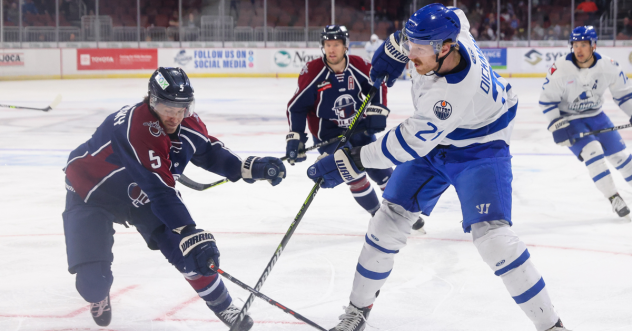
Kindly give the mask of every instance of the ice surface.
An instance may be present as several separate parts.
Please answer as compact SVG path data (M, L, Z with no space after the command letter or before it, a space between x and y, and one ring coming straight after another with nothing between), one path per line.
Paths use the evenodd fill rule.
M49 113L25 110L0 109L0 206L0 330L98 330L74 286L74 277L67 272L62 220L65 193L62 168L71 149L88 139L107 114L141 100L147 88L145 79L110 79L106 80L81 80L0 82L0 103L44 108L60 92L63 96L62 104ZM554 304L570 330L632 330L632 224L619 219L591 181L585 168L567 149L556 146L546 128L547 124L537 105L542 79L509 79L520 98L511 148L514 156L513 210L514 230L528 245L533 260L543 275ZM426 222L427 235L411 234L408 245L397 255L395 267L372 311L367 330L490 331L535 329L509 296L502 283L480 258L468 234L462 233L460 206L453 188L448 190ZM321 189L261 291L328 329L334 326L346 306L369 215L355 203L345 186L330 190ZM313 185L304 173L317 155L312 153L306 162L288 168L288 177L281 185L229 183L201 192L179 187L199 227L214 232L222 255L221 268L253 287ZM135 230L116 225L114 252L113 321L106 330L226 330L179 274L158 252L150 251ZM286 127L285 107L296 88L296 79L193 79L197 101L197 111L212 133L239 155L284 156ZM256 323L252 330L308 330L313 329L258 299L250 310ZM390 109L389 126L394 126L412 114L409 82L399 81L388 95ZM608 97L604 108L615 124L625 124L628 119ZM220 178L191 166L184 172L192 179L208 183ZM632 190L617 173L613 174L622 197L632 204ZM248 293L225 280L234 298L246 299ZM623 138L630 144L632 130L622 131Z

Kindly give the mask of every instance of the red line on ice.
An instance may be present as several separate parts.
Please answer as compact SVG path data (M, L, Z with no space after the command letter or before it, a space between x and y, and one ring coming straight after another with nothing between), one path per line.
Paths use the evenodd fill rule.
M0 314L0 317L16 317L37 318L69 318L74 317L84 312L89 310L90 306L87 305L63 315L36 315L14 314ZM135 285L131 285L124 288L115 292L109 297L112 299L124 294L135 288L140 285L136 284Z

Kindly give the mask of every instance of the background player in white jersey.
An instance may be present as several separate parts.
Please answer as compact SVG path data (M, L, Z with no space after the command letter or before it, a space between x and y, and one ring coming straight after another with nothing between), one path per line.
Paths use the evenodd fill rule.
M509 293L539 331L550 330L565 330L551 302L543 278L533 264L526 246L511 230L511 190L512 172L508 145L518 101L510 85L493 71L469 31L469 23L461 10L447 8L440 4L430 4L417 11L407 22L404 30L393 33L373 59L372 78L389 74L389 84L400 74L409 58L414 64L412 92L415 114L374 142L365 146L342 149L320 160L308 169L308 177L324 179L323 187L332 187L346 180L352 180L363 168L385 168L397 165L383 195L385 201L370 222L356 270L350 302L334 331L360 331L365 328L366 320L379 291L392 270L395 256L406 244L411 225L421 213L429 215L442 193L453 184L461 202L463 231L472 233L475 245L483 259L503 281Z
M607 159L623 176L628 183L632 185L632 155L626 150L626 146L618 132L612 131L580 138L579 133L614 127L614 125L602 110L604 91L609 88L616 103L628 116L632 116L632 85L617 62L596 52L597 34L592 26L579 26L574 29L570 36L571 52L567 57L556 60L549 70L541 92L539 104L550 123L548 129L552 132L554 141L559 145L568 147L586 165L590 176L597 187L611 203L613 211L621 217L629 217L629 209L618 193L605 160Z
M367 53L367 57L369 60L372 59L375 52L381 45L383 42L376 34L372 34L369 41L365 44L365 50Z

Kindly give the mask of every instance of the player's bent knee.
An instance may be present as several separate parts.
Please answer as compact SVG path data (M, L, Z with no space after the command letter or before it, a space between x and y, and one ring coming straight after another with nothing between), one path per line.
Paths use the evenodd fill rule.
M618 170L622 172L625 178L632 175L632 155L625 150L618 152L613 154L607 157L608 161ZM632 178L626 178L626 182L632 180Z
M492 221L488 222L483 222L472 225L472 231L474 239L474 243L484 261L487 263L497 276L501 276L510 272L524 264L529 258L529 253L525 245L510 228L508 224L504 221Z
M581 157L588 167L588 163L597 159L604 159L604 152L603 148L599 142L595 140L587 144L582 150L580 154Z
M366 240L388 251L397 251L406 245L407 237L411 230L412 225L419 217L419 212L414 213L406 210L402 207L384 199L381 206L369 223Z
M93 303L103 300L109 293L113 280L113 276L111 270L111 266L110 262L92 262L79 265L76 269L77 273L76 278L76 287L81 296L87 301Z

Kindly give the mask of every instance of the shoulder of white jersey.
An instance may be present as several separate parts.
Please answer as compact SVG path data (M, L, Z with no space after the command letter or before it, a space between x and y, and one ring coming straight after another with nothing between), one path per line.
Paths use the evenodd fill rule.
M607 56L599 54L600 53L594 52L595 56L599 58L597 62L598 66L604 70L611 73L618 75L620 73L621 69L619 62Z
M576 74L575 71L576 66L572 61L572 53L569 53L567 56L561 57L555 60L553 64L547 70L547 78L552 79L556 79L567 76Z
M449 6L448 8L454 12L457 16L459 19L461 27L461 33L465 32L463 31L469 32L470 30L470 24L464 12L460 9L456 7L453 7Z

